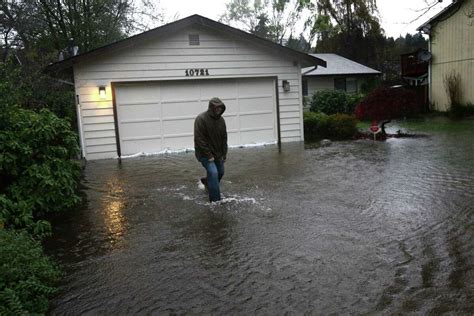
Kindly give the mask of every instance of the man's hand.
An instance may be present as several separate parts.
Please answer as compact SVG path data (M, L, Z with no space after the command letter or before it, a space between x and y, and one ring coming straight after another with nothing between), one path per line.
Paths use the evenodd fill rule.
M208 159L208 162L214 162L215 161L214 157L212 157Z

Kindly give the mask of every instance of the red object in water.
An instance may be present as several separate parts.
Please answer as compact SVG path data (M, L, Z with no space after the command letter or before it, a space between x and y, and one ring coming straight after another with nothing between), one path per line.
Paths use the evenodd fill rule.
M370 129L373 133L377 133L380 129L379 126L378 126L376 121L373 121L370 127Z

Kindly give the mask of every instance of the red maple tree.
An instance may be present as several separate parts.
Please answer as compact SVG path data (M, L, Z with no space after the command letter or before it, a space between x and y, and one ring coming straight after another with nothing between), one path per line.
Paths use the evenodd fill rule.
M357 118L361 120L369 120L378 122L382 131L382 135L386 136L385 128L385 124L390 123L392 119L408 117L411 117L420 112L422 108L422 106L418 100L416 93L412 90L401 87L392 88L388 87L379 87L366 96L356 107L354 113Z

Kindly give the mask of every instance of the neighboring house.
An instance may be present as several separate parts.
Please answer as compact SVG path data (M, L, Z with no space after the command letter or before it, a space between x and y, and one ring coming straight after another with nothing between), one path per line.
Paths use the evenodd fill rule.
M459 0L455 1L438 14L418 28L417 30L429 34L429 47L432 57L430 63L428 76L429 84L429 98L435 109L439 111L448 111L450 106L444 83L445 76L454 72L458 74L460 78L461 92L461 102L465 104L469 103L474 104L474 90L473 86L474 78L474 0Z
M193 127L195 116L208 109L208 101L213 97L220 97L227 106L224 116L227 123L229 146L256 143L304 141L301 84L301 67L325 65L323 60L282 46L198 15L189 17L51 65L46 69L51 73L73 68L81 144L83 157L89 160L127 156L142 152L152 153L193 148Z
M309 54L312 56L324 60L327 64L326 68L319 68L310 67L302 69L303 81L303 96L309 96L318 91L330 89L331 90L342 90L349 93L355 93L359 92L362 84L370 77L381 75L381 72L358 63L333 53L328 53L324 54Z

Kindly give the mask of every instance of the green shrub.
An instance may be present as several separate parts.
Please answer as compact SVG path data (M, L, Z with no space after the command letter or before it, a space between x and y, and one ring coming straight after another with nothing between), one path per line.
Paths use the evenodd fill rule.
M311 111L316 112L322 112L328 115L339 113L345 113L346 109L346 96L345 92L338 90L322 90L324 91L319 91L313 94L311 102Z
M448 114L452 117L455 118L462 118L472 116L474 116L474 104L470 103L469 103L465 105L457 103L454 103L451 107Z
M350 139L354 137L358 130L357 127L357 119L353 116L345 114L337 114L329 116L330 133L328 138L337 140Z
M347 100L346 107L346 111L343 113L351 115L354 114L356 105L361 102L361 101L364 97L364 95L362 94L347 94L346 96Z
M311 111L316 112L321 112L330 115L338 113L352 114L357 103L362 99L362 95L358 94L348 94L340 90L322 90L324 91L319 91L313 94L311 101Z
M3 219L6 227L22 228L27 227L35 230L42 231L47 227L39 220L48 212L63 211L76 205L80 200L76 192L80 174L80 169L78 163L72 160L78 155L78 148L76 135L71 129L67 121L59 118L49 111L44 109L38 113L12 106L6 108L0 115L0 122L4 123L0 135L0 215Z
M20 315L43 314L48 310L48 298L57 290L54 286L60 279L61 273L58 267L47 258L44 254L40 243L34 240L25 232L17 232L0 229L0 315Z
M309 141L326 138L323 136L329 133L328 115L323 113L311 112L304 112L304 129L305 139Z
M76 130L77 119L75 105L75 95L73 87L59 82L44 74L42 67L36 66L35 67L18 65L8 62L4 64L0 63L0 110L2 107L2 103L6 103L10 105L17 105L23 108L28 109L39 110L44 108L48 109L61 118L65 118Z
M305 140L312 141L318 140L326 138L335 140L352 139L357 132L357 120L352 116L345 114L326 115L325 113L304 112L304 126Z

